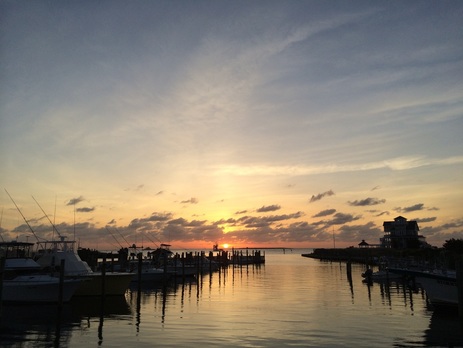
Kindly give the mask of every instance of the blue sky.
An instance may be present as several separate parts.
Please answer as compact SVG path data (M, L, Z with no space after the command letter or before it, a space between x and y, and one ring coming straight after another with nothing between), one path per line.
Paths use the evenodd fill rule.
M362 238L374 244L382 234L382 222L400 215L417 222L430 243L439 246L448 238L463 238L463 215L461 209L463 194L463 25L463 2L453 1L132 1L3 1L0 5L0 179L40 238L49 238L52 230L32 195L65 234L76 233L83 246L116 247L106 228L116 230L131 242L164 241L180 247L216 242L243 245L331 246L333 232L339 246L357 245ZM23 238L31 233L4 189L0 195L2 211L2 238Z

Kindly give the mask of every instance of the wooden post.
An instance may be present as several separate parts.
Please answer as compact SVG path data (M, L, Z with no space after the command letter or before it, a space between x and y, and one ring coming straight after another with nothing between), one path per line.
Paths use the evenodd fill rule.
M462 256L458 256L456 262L456 278L457 282L458 300L458 311L460 320L463 321L463 260Z
M137 276L138 282L138 284L139 288L141 286L142 278L142 253L140 253L137 255L138 259Z
M347 263L347 273L348 279L352 279L352 264L350 260L348 260Z
M106 267L106 257L107 256L103 257L102 267L101 276L101 295L104 299L105 293L105 285Z
M65 263L65 259L61 259L60 268L59 288L58 304L60 308L61 307L63 302L63 298L64 282L64 273Z
M3 256L1 259L0 257L0 319L2 316L2 299L3 281L4 275L5 259Z

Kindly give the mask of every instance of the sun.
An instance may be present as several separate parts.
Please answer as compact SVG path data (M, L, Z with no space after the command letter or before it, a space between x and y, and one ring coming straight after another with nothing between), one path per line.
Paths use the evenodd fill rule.
M227 249L228 247L229 249L229 244L225 243L223 244L223 248Z

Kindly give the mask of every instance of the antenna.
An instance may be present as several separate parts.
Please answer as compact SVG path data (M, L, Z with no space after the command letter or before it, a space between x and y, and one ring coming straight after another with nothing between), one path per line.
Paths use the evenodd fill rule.
M39 240L34 231L21 211L11 196L6 189L4 189L7 194L14 204L20 214L24 220L34 236L36 239L38 243L39 241Z
M53 227L53 231L57 231L56 232L61 240L62 240L62 236L61 235L57 229L55 225L51 220L43 209L35 198L32 195L32 197L37 204L45 215Z
M130 246L130 245L126 239L119 230L115 227L114 227L119 234L124 240L127 244L128 246L129 248Z
M2 223L3 215L3 206L2 209L2 213L0 219L0 233L1 233L1 227ZM1 235L1 234L0 235L0 239L1 237L2 242L4 242L4 240L2 236Z
M114 239L119 245L122 250L123 248L123 247L120 243L116 238L112 232L107 228L109 227L106 227L106 229L111 235Z

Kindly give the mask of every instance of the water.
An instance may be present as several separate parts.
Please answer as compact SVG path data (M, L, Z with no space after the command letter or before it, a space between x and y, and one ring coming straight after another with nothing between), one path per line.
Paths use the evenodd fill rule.
M136 288L128 290L125 297L107 299L103 307L100 299L75 299L58 313L55 305L4 305L0 329L0 347L125 347L129 346L146 347L158 346L167 347L187 346L198 347L384 347L463 346L463 332L456 311L435 311L426 304L425 295L422 291L413 291L401 284L381 285L376 283L371 286L363 284L361 274L365 268L361 265L352 265L352 282L348 279L345 263L322 262L300 256L308 250L293 250L292 253L279 251L266 251L266 265L243 267L230 267L224 271L163 289L144 287L139 295Z

